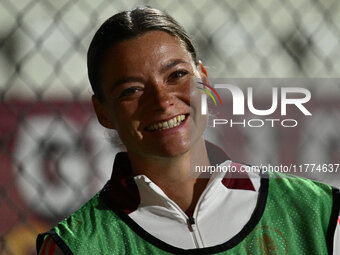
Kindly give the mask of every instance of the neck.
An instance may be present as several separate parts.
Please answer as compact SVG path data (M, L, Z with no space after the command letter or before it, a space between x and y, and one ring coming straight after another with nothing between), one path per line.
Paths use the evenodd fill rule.
M196 143L190 150L180 155L172 157L148 157L137 155L132 152L129 153L132 169L134 175L145 175L163 190L165 194L177 204L182 210L188 214L192 214L200 196L210 179L197 178L191 171L190 166L193 161L197 165L210 165L204 141L203 139Z

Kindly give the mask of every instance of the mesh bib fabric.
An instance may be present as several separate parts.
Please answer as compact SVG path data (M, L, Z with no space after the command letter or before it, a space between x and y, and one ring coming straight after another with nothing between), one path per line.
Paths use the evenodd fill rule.
M262 212L252 216L259 219L252 226L247 224L237 237L223 244L208 248L185 250L168 245L155 238L143 236L143 232L135 225L131 226L127 221L128 216L115 212L108 207L101 197L97 194L79 210L52 229L62 241L59 240L59 246L66 245L73 254L138 254L142 255L161 254L270 254L282 255L287 254L327 254L326 236L332 211L332 188L328 185L315 182L310 180L294 177L287 177L280 174L271 173L269 179L261 182L260 199L264 199ZM262 186L266 182L270 184L266 188ZM165 228L164 231L172 231Z

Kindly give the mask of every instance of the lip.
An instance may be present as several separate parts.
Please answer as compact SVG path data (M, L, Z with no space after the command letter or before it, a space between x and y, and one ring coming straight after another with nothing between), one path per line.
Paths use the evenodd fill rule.
M154 121L146 126L144 127L144 131L149 132L147 133L158 134L162 133L166 134L174 132L185 125L187 122L190 116L190 114L180 113L182 114L175 115L171 117L164 119L156 121ZM164 122L174 118L180 115L185 115L185 118L181 124L175 127L170 128L161 130L150 131L146 129L148 126L159 122Z

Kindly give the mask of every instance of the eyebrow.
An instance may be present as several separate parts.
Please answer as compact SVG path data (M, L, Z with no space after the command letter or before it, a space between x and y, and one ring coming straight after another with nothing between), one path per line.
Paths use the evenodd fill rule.
M161 73L163 73L167 71L173 67L181 63L190 64L190 63L182 59L173 59L175 60L170 60L165 66L161 68Z

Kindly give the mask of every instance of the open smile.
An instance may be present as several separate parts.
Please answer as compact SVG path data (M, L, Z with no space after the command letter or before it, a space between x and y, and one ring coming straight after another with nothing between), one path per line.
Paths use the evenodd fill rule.
M183 114L176 116L173 118L166 121L165 121L158 122L151 124L145 128L148 131L153 131L151 132L157 131L174 128L182 124L182 123L186 118L187 116Z

